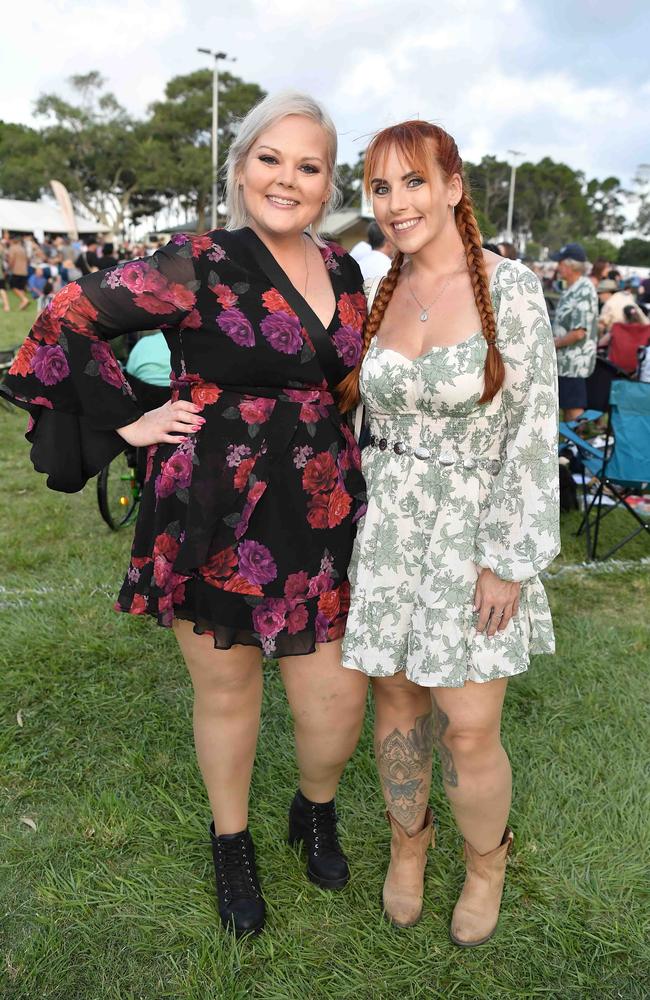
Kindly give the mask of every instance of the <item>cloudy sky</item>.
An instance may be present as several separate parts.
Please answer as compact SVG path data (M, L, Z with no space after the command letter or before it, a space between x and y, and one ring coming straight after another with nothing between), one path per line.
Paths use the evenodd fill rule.
M630 0L462 0L444 4L418 0L132 0L111 5L101 0L33 0L24 6L19 31L4 31L0 40L0 119L34 124L31 107L41 91L65 91L65 79L73 73L99 69L123 104L136 115L161 94L167 79L207 64L195 47L219 47L238 58L230 71L271 91L289 86L309 91L327 104L340 130L342 160L353 162L372 130L410 116L437 121L453 133L465 158L475 160L488 152L505 158L508 149L520 150L534 161L547 154L599 178L614 174L629 183L639 163L650 163L650 34L646 3Z

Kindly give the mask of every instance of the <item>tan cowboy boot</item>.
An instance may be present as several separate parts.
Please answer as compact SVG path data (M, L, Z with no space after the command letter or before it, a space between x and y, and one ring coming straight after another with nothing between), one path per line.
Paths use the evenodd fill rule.
M496 929L505 876L506 860L513 841L513 833L507 826L500 846L481 856L466 840L464 845L466 868L466 880L452 916L450 935L453 942L462 947L472 947L480 945L490 939Z
M405 928L415 925L421 917L423 900L423 882L429 844L435 847L435 838L434 817L431 809L427 807L424 819L424 828L411 837L399 822L387 811L386 815L392 831L391 848L391 858L383 890L383 904L386 915L395 926Z

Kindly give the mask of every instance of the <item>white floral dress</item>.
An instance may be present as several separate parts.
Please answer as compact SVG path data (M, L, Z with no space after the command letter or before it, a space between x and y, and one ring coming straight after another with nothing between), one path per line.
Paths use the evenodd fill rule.
M490 403L480 406L486 345L482 332L457 345L434 348L412 361L373 342L361 368L361 390L374 443L363 450L363 467L368 489L368 510L359 525L350 570L352 598L343 647L343 665L373 676L389 676L401 671L418 685L452 687L514 675L527 669L530 653L553 653L554 634L546 595L538 575L559 552L557 433L557 378L555 352L545 303L538 278L522 264L507 260L497 266L490 285L497 321L497 340L507 370L504 386ZM476 633L473 599L479 567L489 567L502 579L522 582L519 614L492 638Z

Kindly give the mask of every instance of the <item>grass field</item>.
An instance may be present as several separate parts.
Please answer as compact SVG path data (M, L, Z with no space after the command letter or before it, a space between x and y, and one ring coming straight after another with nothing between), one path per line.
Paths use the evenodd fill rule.
M529 673L510 684L503 731L515 774L513 825L516 835L498 936L483 948L465 953L449 943L447 925L462 879L461 843L437 779L431 801L439 818L438 845L427 868L425 917L412 931L397 931L382 919L378 905L389 839L372 758L370 706L361 743L343 779L339 797L342 837L354 875L346 891L329 895L305 881L302 860L286 843L286 811L297 782L290 721L276 671L267 670L263 721L253 787L251 820L269 912L267 928L258 939L237 943L220 932L215 911L207 829L209 809L192 753L190 687L171 634L146 621L115 615L111 605L127 560L130 533L110 534L98 517L93 482L78 496L55 495L31 469L23 436L24 414L0 409L1 447L0 707L0 997L4 1000L411 1000L418 998L549 1000L639 1000L650 996L647 763L650 576L641 562L606 573L566 571L547 581L559 638L556 658L537 658ZM564 521L565 550L552 571L583 560L573 516ZM0 348L20 342L29 317L0 313ZM620 553L627 561L650 555L650 546L638 539ZM621 530L612 516L608 531Z

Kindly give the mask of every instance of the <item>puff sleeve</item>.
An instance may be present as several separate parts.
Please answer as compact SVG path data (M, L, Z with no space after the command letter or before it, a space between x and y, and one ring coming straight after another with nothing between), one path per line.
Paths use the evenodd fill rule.
M489 501L481 518L476 541L477 565L489 568L503 580L524 581L535 576L550 564L560 550L557 440L558 418L556 356L546 307L538 278L525 265L514 265L501 273L497 295L497 339L506 369L502 398L505 415L506 436L502 446L502 465L493 482Z

